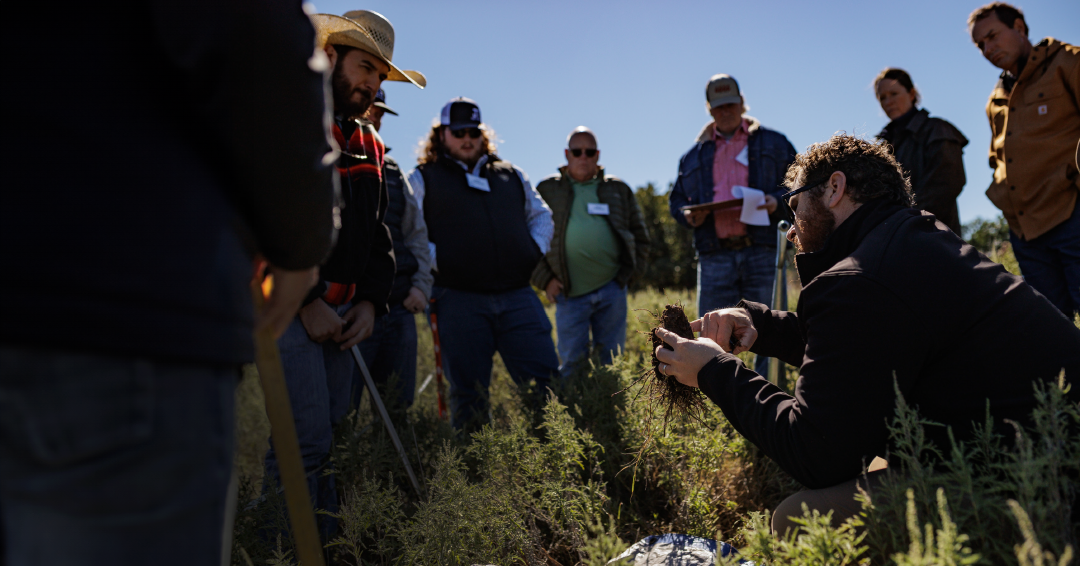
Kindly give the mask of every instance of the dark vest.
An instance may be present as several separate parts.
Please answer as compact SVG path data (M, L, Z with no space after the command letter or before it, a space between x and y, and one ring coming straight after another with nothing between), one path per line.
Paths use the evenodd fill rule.
M386 155L383 168L388 194L388 204L384 220L390 232L396 261L396 271L392 290L388 300L389 305L396 305L402 302L407 297L412 284L412 276L419 268L419 263L405 243L405 236L402 226L406 206L404 180L401 170L393 158Z
M490 193L468 187L465 169L445 155L435 162L419 165L425 184L424 212L430 240L436 247L436 261L435 284L442 287L473 292L502 292L528 286L531 274L542 255L539 248L531 236L526 222L524 189L521 180L511 164L492 155L479 174L488 180Z

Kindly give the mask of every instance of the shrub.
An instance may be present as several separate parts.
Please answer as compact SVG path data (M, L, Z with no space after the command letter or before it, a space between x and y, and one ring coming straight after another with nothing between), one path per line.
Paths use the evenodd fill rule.
M647 288L666 289L687 289L696 287L696 257L693 245L693 230L684 227L676 222L670 215L668 201L668 191L659 194L654 184L650 183L636 189L635 193L652 241L648 262L644 275L631 286L631 292Z
M630 297L627 348L610 365L584 364L578 375L554 387L540 413L526 408L501 362L495 364L491 392L494 421L469 437L456 434L436 414L432 384L396 425L424 489L415 494L382 423L366 403L340 426L332 459L342 497L339 534L327 551L342 564L603 564L633 542L653 533L678 532L726 540L741 548L742 557L769 564L968 564L1070 564L1078 548L1077 500L1080 476L1080 407L1068 401L1059 387L1038 387L1032 430L1016 430L1018 441L1008 449L988 418L973 440L948 447L929 447L922 432L929 424L900 398L890 430L899 464L865 501L862 516L838 525L829 514L804 513L801 530L781 539L769 533L769 510L801 487L737 433L711 402L701 422L677 417L664 429L634 388L616 397L610 395L628 386L645 366L650 346L642 333L653 324L640 310L653 310L676 299L693 306L692 296L646 290ZM243 507L235 527L235 563L291 563L294 555L289 537L275 538L286 523L281 495L270 492L260 504ZM238 405L246 424L239 444L266 445L257 404L248 399ZM245 501L257 496L262 463L249 447L241 473ZM240 394L258 395L257 377L249 370ZM420 377L432 365L428 354L420 354ZM421 332L421 353L431 339ZM650 434L652 447L639 451Z

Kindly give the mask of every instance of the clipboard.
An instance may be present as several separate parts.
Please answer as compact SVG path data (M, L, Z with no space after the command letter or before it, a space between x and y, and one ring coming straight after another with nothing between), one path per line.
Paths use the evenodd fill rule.
M681 207L680 210L694 212L706 212L731 208L740 207L743 203L743 199L732 199L734 200L721 201Z

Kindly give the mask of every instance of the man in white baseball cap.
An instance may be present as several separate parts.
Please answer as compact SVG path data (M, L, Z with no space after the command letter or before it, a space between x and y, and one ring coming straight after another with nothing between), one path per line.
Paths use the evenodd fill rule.
M421 148L418 167L408 176L427 224L435 274L430 313L437 318L444 371L450 383L451 423L457 429L476 430L489 420L489 407L485 394L489 386L493 356L498 350L513 380L525 389L530 379L536 379L532 406L538 410L551 377L557 374L558 360L551 335L551 324L529 283L533 269L549 248L554 229L552 213L521 169L495 155L494 133L483 123L478 105L465 97L448 101Z

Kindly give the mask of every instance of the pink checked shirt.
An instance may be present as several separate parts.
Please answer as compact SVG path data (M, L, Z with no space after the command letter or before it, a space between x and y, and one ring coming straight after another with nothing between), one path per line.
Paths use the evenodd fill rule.
M714 129L712 133L716 148L713 165L713 203L733 199L731 189L735 186L748 186L748 166L737 161L736 157L746 148L748 141L748 123L744 118L730 141L721 135ZM716 234L720 239L747 234L746 225L740 221L741 207L737 207L713 212Z

